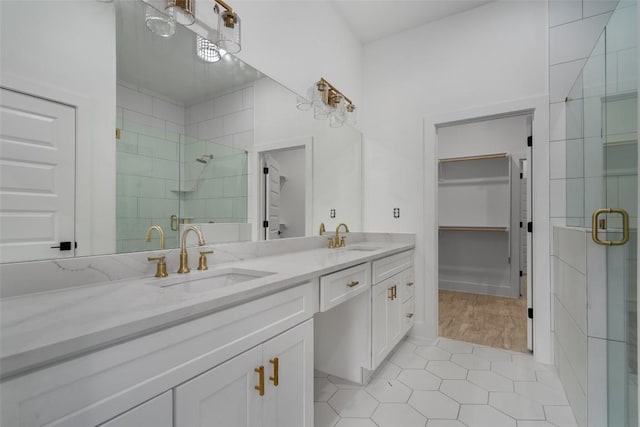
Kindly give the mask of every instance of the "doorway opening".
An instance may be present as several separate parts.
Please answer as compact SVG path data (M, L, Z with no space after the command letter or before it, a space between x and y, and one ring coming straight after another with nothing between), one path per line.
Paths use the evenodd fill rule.
M259 225L258 236L260 240L270 240L283 238L302 237L308 234L310 225L311 205L311 160L311 142L303 144L297 142L275 144L258 150L257 162L259 166L258 193L258 220Z
M530 275L531 238L528 227L531 210L531 171L532 115L530 111L437 124L438 194L438 266L439 336L516 351L527 352L532 350L532 293Z

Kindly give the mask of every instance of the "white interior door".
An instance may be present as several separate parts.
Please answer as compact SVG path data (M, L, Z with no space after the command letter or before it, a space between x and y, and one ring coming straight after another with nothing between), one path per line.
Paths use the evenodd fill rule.
M270 155L266 154L265 157L265 167L268 172L265 176L265 204L266 208L265 217L268 222L267 235L267 240L280 239L280 166Z
M27 260L72 257L75 252L74 219L75 181L75 108L58 103L0 88L0 262L14 262Z

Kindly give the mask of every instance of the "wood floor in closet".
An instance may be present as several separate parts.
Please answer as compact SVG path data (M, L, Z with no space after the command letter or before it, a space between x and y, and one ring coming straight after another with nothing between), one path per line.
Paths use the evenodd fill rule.
M527 345L527 330L526 283L523 279L522 289L524 294L517 299L451 291L439 290L439 336L448 338L521 352L528 352Z

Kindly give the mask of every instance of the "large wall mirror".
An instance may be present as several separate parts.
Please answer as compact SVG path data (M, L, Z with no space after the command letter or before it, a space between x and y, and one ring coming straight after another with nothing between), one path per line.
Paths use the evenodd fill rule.
M165 230L167 248L177 247L180 227L187 223L199 223L209 243L257 239L295 237L314 234L322 221L330 228L344 221L355 231L361 228L361 133L350 127L330 128L328 122L314 120L312 113L296 109L297 95L234 56L227 55L217 62L207 62L198 56L198 37L191 29L178 25L172 37L161 37L146 29L145 18L154 11L143 1L85 2L47 1L0 1L2 113L0 160L2 164L0 262L12 262L159 249L156 234L151 243L145 241L146 230L155 223ZM263 228L263 220L270 219L270 228ZM263 176L264 167L269 167L271 176Z

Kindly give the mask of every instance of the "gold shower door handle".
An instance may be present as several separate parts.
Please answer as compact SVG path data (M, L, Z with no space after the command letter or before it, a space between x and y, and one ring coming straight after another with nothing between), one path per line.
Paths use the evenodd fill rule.
M612 208L602 208L594 211L592 215L592 238L595 243L606 246L618 246L626 244L629 239L629 215L624 209ZM613 213L621 215L623 220L623 236L622 240L615 241L601 240L598 236L598 217L602 214L613 214Z

